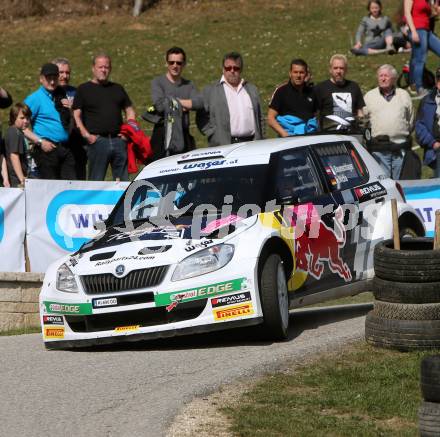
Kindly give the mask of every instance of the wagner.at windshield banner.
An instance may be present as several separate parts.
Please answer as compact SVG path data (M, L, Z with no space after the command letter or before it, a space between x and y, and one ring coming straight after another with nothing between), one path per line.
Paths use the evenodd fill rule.
M128 185L128 182L98 182L46 180L26 180L26 214L27 244L31 268L31 272L44 272L51 263L64 255L78 250L82 244L94 237L99 232L93 228L95 223L106 219Z
M18 188L0 188L0 272L25 272L24 242L25 232L25 198L23 190Z

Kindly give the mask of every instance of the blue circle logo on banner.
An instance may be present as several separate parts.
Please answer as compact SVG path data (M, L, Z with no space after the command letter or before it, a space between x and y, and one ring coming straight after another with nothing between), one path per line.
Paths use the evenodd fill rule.
M105 220L123 193L123 190L111 190L107 191L97 190L67 190L57 194L50 203L47 209L46 216L46 224L48 231L52 238L58 246L67 251L76 251L85 243L94 237L98 233L94 228L94 224L98 221Z

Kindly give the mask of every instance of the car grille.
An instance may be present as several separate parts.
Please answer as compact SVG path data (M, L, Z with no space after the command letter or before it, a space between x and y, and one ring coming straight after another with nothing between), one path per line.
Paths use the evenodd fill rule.
M72 331L80 333L104 331L109 330L113 330L118 327L138 325L142 327L161 325L197 318L203 311L206 306L207 299L201 299L195 301L180 303L173 310L168 312L165 307L146 308L146 309L88 315L86 316L66 315L65 319Z
M84 289L87 294L95 294L133 290L156 286L161 283L167 271L169 266L159 266L145 269L134 270L128 273L125 277L119 278L110 273L91 275L84 275L80 277Z

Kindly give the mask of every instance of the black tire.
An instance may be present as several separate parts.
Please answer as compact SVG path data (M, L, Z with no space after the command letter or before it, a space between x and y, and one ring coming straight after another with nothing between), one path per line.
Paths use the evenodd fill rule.
M414 283L410 283L386 280L376 276L373 280L373 292L376 300L388 302L409 304L436 303L440 303L440 282Z
M367 314L365 325L365 333L366 341L370 344L380 347L404 351L413 350L423 350L440 348L440 321L401 320L381 318L372 311Z
M412 238L408 237L403 239L401 242L401 250L395 250L393 240L391 239L381 241L375 246L374 253L374 262L381 262L385 263L392 262L398 263L403 266L418 264L423 267L428 260L433 263L437 263L440 269L440 250L433 250L433 238L423 237Z
M440 271L432 271L434 272L423 270L414 270L394 269L392 265L386 268L382 267L375 267L375 274L380 278L390 280L406 282L411 283L419 283L440 282Z
M281 258L278 254L271 254L264 261L261 268L259 282L261 303L263 312L264 322L263 327L265 336L273 340L283 340L287 338L289 325L289 301L286 276L283 264Z
M374 314L378 317L389 319L410 320L440 320L440 304L436 303L432 304L406 304L385 302L376 300L374 303Z
M384 240L376 245L374 253L374 267L376 276L383 279L404 282L440 282L440 250L433 250L433 238L419 237L417 238L405 238L401 240L401 250L395 250L393 240Z
M422 402L418 412L419 422L419 431L421 437L438 437L440 434L440 403Z
M421 385L422 397L427 401L440 403L440 355L432 355L424 358L421 363Z

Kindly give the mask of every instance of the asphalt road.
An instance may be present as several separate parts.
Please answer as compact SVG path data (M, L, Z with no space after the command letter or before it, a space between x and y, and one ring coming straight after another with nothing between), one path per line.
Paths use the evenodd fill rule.
M74 351L46 351L39 334L5 337L0 337L0 436L39 436L48 435L71 436L162 436L181 407L195 396L210 392L220 385L237 380L244 382L247 377L277 368L288 360L298 360L308 355L328 350L362 337L364 333L364 315L373 307L369 303L351 306L298 310L291 314L292 325L288 341L280 343L261 342L251 336L249 331L232 330L205 335L183 337L172 339Z

